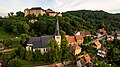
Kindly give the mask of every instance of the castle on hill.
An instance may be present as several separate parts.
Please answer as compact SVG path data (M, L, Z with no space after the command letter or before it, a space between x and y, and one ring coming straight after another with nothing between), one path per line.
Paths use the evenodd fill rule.
M30 9L26 8L24 11L25 16L30 15L28 14L33 14L37 16L39 15L43 15L48 13L50 17L51 16L57 16L55 15L59 16L63 16L62 15L60 12L56 12L50 9L45 10L40 7L34 7Z

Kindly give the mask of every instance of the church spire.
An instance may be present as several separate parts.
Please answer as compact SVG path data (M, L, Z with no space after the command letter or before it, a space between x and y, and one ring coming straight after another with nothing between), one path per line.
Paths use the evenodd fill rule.
M59 30L59 25L58 18L57 16L57 21L56 26L55 35L60 35Z

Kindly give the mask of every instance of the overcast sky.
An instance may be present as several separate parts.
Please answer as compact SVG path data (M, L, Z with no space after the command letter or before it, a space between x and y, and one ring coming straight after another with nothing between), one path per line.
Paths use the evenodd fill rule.
M49 8L59 12L63 12L73 10L84 10L82 9L89 10L103 10L107 12L114 13L120 13L120 0L0 0L0 16L4 16L8 14L7 13L11 12L24 11L25 8L38 7L43 7L41 8L45 9Z

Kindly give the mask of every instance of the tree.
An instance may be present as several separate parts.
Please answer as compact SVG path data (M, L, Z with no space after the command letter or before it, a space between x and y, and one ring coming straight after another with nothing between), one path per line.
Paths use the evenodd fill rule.
M29 32L27 31L31 28L30 27L27 23L23 25L24 32L27 33Z
M93 38L89 36L85 36L84 38L84 42L83 43L85 44L91 41L92 39L93 41Z
M22 59L26 59L25 58L26 49L20 45L15 49L15 51L17 56Z
M43 60L48 62L49 60L49 54L48 53L44 53L43 58Z
M10 46L12 46L13 41L9 38L8 39L4 39L3 42L4 46L7 48Z
M20 11L18 12L16 12L17 17L24 17L24 13Z
M50 53L49 58L51 62L58 62L56 61L60 62L61 56L60 57L61 52L60 54L60 49L57 43L54 39L53 39L49 41L48 46L49 48L50 46Z
M36 61L40 61L43 60L43 55L42 55L40 50L35 50L34 54L34 58Z
M68 61L66 60L70 59L70 46L69 48L68 43L65 36L65 32L61 30L62 41L61 42L61 61L63 62L64 61Z
M24 47L26 47L26 44L29 38L30 37L26 34L21 34L20 37L20 44Z
M31 51L27 51L25 56L26 60L31 61L35 60L34 59L33 56L33 52Z
M21 64L22 63L20 59L16 58L15 58L11 60L10 60L7 65L7 67L22 67Z
M3 24L2 27L6 32L11 33L12 33L15 21L13 20L6 19Z
M7 14L9 15L7 16L11 17L15 14L12 12L11 12Z

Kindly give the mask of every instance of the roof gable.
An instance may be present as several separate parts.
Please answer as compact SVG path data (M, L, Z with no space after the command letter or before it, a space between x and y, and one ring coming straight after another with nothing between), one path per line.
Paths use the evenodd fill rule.
M78 35L74 37L76 37L76 40L83 40L83 39L82 35Z
M66 38L69 43L72 42L76 42L75 39L75 37L73 36L68 36L70 37L66 37Z

